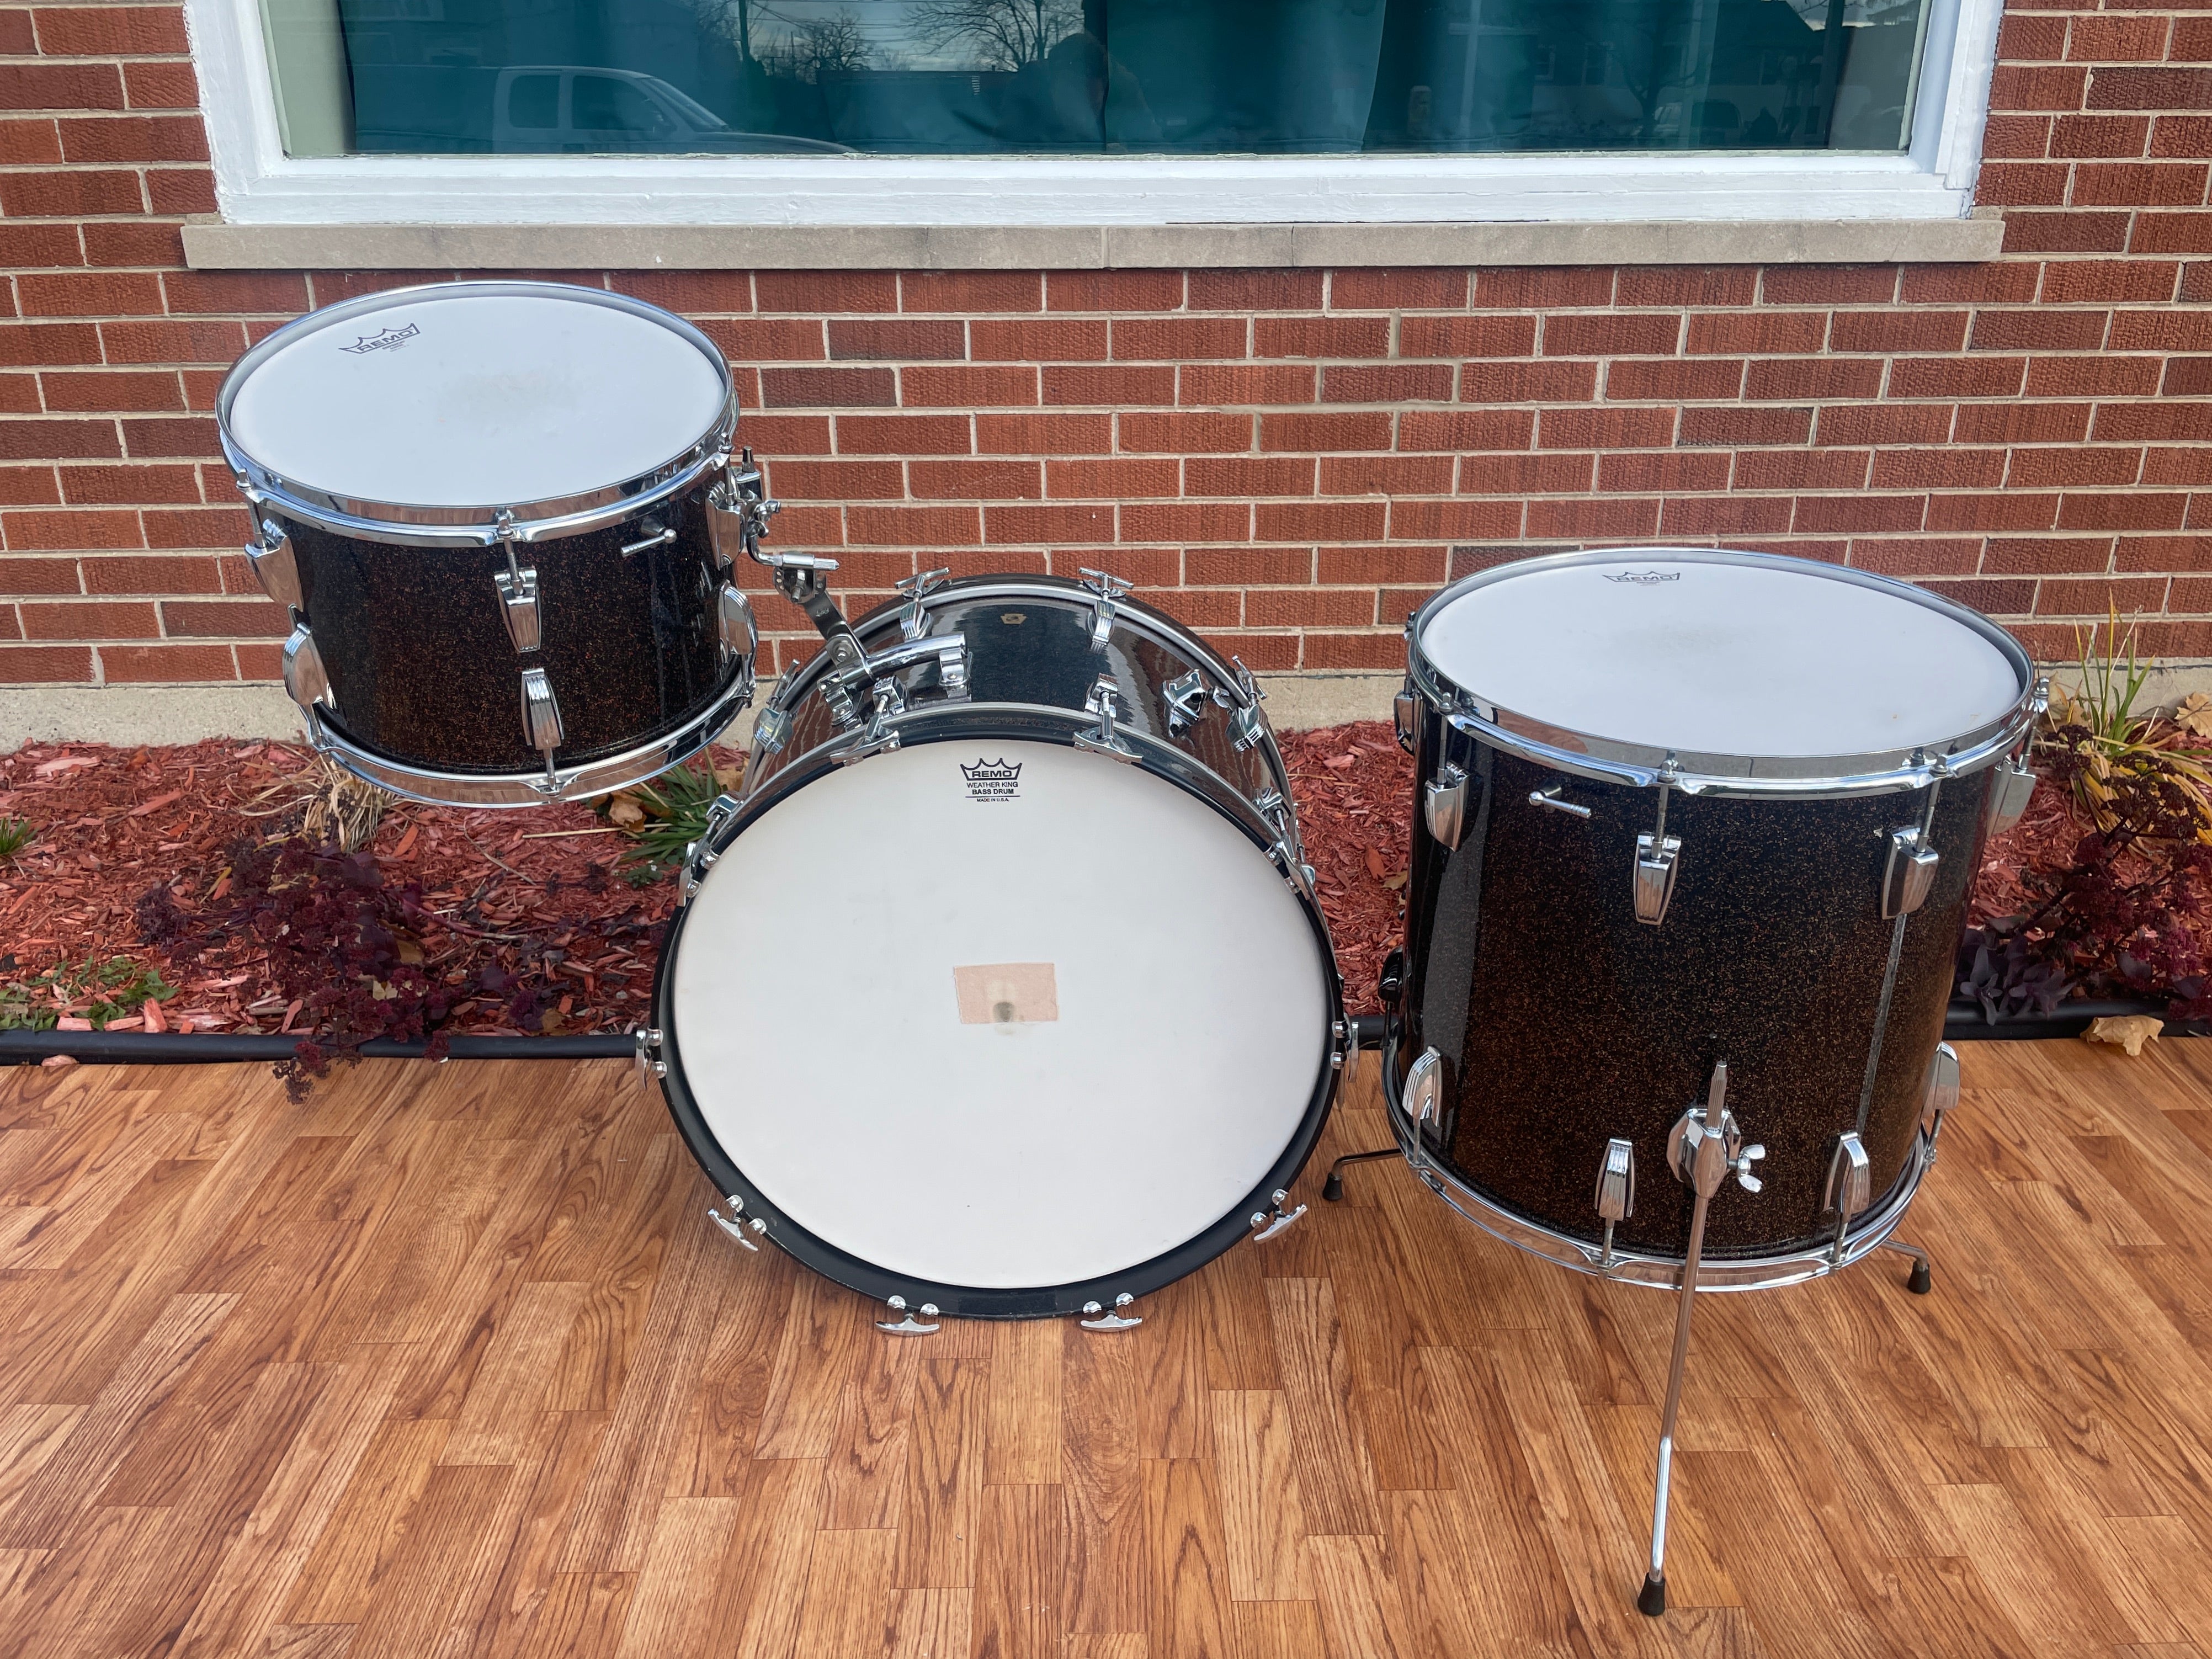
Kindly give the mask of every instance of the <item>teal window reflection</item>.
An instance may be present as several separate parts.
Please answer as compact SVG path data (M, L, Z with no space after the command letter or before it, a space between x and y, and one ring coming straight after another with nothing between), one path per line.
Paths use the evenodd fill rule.
M1374 154L1682 149L1899 151L1905 147L1929 0L264 0L288 148L295 154Z

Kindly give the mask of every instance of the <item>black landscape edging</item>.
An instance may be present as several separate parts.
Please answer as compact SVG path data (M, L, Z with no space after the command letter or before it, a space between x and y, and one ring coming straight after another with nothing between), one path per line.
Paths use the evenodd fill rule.
M301 1037L293 1036L48 1030L0 1030L0 1064L33 1063L62 1054L82 1062L136 1064L207 1063L283 1060L292 1056ZM630 1057L635 1053L635 1039L624 1033L536 1036L456 1036L448 1040L448 1057L466 1060L582 1060ZM365 1058L422 1058L425 1044L375 1038L362 1045L360 1052Z
M2140 1016L2164 1017L2165 1003L2138 1000L2084 1000L2063 1002L2051 1014L2029 1013L1990 1024L1978 1002L1955 1000L1948 1006L1943 1034L1947 1041L2030 1040L2078 1037L2087 1031L2094 1020L2100 1018ZM2166 1020L2160 1035L2166 1036L2209 1035L2203 1023Z

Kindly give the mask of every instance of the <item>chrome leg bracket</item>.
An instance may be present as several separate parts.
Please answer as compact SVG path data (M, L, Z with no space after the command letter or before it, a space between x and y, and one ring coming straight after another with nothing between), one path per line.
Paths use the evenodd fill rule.
M1082 1328L1097 1332L1112 1332L1133 1328L1144 1322L1140 1316L1126 1316L1121 1312L1133 1302L1133 1295L1124 1292L1115 1296L1112 1312L1106 1311L1098 1302L1085 1303L1079 1323Z
M878 1321L875 1328L887 1334L900 1336L924 1335L936 1333L941 1327L937 1322L939 1310L934 1304L923 1303L919 1309L920 1320L909 1310L903 1296L894 1295L885 1299L887 1307L900 1317L896 1322Z
M708 1218L730 1237L746 1249L757 1253L760 1249L754 1236L765 1234L768 1224L763 1218L746 1218L744 1212L743 1201L732 1194L725 1199L730 1213L726 1217L718 1206L710 1205L706 1212Z
M1255 1212L1249 1218L1253 1242L1263 1242L1284 1232L1306 1212L1308 1207L1304 1202L1287 1211L1284 1208L1291 1195L1286 1189L1277 1189L1271 1194L1271 1209L1267 1212Z

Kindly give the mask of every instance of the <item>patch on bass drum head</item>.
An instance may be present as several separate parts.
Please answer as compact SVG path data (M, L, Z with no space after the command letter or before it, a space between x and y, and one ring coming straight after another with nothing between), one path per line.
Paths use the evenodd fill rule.
M987 803L1009 801L1018 798L1022 763L1007 763L1002 758L993 762L980 758L974 765L961 763L960 768L972 800Z

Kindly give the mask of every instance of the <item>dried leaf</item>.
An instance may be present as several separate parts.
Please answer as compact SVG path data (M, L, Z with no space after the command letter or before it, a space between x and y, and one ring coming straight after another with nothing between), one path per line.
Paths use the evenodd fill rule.
M2184 698L2176 708L2172 717L2175 724L2195 737L2212 738L2212 694L2195 692Z
M2139 1056L2146 1042L2158 1039L2163 1029L2164 1020L2154 1016L2133 1015L2095 1018L2083 1035L2084 1041L2120 1046L2130 1057Z
M1364 848L1364 862L1369 873L1378 881L1385 878L1389 872L1387 865L1382 855L1372 845Z
M608 803L607 816L610 823L619 828L630 828L641 825L646 821L647 813L635 795L627 790L613 795Z

